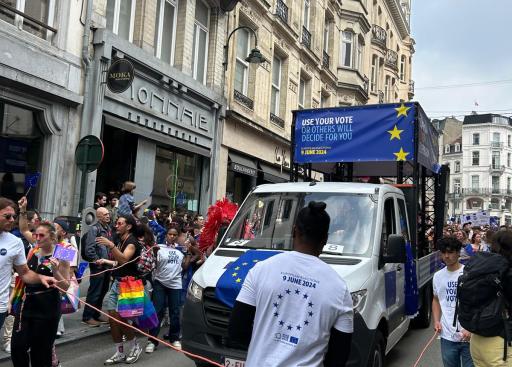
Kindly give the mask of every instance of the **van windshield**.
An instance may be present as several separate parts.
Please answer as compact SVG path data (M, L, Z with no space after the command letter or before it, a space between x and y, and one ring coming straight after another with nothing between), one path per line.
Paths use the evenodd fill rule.
M327 254L340 255L370 256L377 201L377 196L364 194L316 193L252 193L241 207L224 237L221 246L226 247L232 247L289 250L293 249L292 230L298 212L311 201L324 201L327 205L326 209L330 217L330 223L328 241L322 252Z

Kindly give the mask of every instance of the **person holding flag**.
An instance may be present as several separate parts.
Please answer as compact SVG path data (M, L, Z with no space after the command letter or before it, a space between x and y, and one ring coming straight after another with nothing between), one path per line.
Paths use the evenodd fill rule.
M350 347L353 330L353 303L346 283L333 269L321 260L319 256L327 242L330 218L326 211L326 203L313 201L299 211L293 231L293 251L281 253L259 262L249 271L235 302L229 325L229 337L232 342L249 344L246 367L260 366L345 366L350 352Z

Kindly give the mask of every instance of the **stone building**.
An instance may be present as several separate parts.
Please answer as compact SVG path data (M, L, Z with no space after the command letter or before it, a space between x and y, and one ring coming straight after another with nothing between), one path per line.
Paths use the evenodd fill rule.
M81 34L73 31L74 21L78 22L81 9L73 5L77 2L49 0L34 1L16 0L2 0L0 6L0 195L16 200L27 191L25 181L28 175L41 172L38 186L29 192L29 205L39 209L43 217L51 219L56 215L71 214L74 191L74 150L79 137L80 117L80 106L83 100L80 92L81 74Z
M411 79L411 66L414 42L410 35L409 18L410 1L386 0L305 0L301 1L283 0L262 1L258 0L243 0L227 18L228 33L242 26L234 34L229 42L225 91L228 107L222 136L217 197L227 196L239 203L256 184L282 182L288 180L291 161L290 146L292 119L292 111L296 109L356 105L410 100L413 95L413 83ZM257 41L259 49L267 61L260 64L249 64L245 59Z
M500 224L512 224L512 118L493 114L473 114L464 117L463 122L452 119L433 122L438 125L442 133L440 144L440 161L450 166L450 181L448 187L448 204L447 213L449 217L458 217L463 214L470 214L482 210L489 211L490 215L500 218Z

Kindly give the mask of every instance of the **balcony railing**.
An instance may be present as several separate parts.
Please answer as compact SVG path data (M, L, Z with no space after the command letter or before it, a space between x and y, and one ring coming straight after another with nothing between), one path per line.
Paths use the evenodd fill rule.
M252 110L254 109L254 101L240 92L236 90L234 90L234 99L246 107Z
M504 145L503 142L501 142L491 141L491 148L501 148L499 149L503 148Z
M363 81L363 88L366 93L370 92L369 91L369 80L367 76L365 75L364 74Z
M329 69L330 65L330 57L324 49L323 53L322 62L322 67L326 69Z
M384 92L380 90L378 92L378 101L379 99L378 103L380 104L384 103Z
M462 188L459 192L453 193L449 193L447 197L454 198L460 198L472 196L482 196L499 195L512 196L512 190L508 189L490 188L479 187L477 188Z
M270 121L274 124L282 128L286 127L285 126L285 121L279 117L272 113L270 113Z
M6 20L15 25L21 28L21 24L23 24L23 29L41 38L46 38L50 31L53 34L57 33L57 29L50 26L43 21L48 19L37 19L19 10L15 7L9 5L2 2L0 2L0 12L3 16L2 19ZM23 19L23 23L17 21L16 15L19 19Z
M409 80L409 94L414 94L415 92L415 84L414 80Z
M488 170L492 173L500 173L500 174L504 172L505 168L505 166L503 165L491 165L490 170Z
M383 28L379 26L374 24L372 27L372 42L373 42L384 48L386 47L387 36L387 32Z
M385 60L385 64L390 67L397 70L398 68L398 53L392 50L387 50Z
M276 14L284 23L288 24L288 9L287 5L282 1L284 0L277 0L276 7Z
M302 28L302 44L308 48L311 49L311 34L308 29L304 26Z

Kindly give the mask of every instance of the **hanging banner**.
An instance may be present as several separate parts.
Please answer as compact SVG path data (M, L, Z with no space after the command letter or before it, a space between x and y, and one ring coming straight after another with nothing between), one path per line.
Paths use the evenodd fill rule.
M416 107L416 103L396 103L388 104L334 108L295 111L295 139L294 162L299 163L378 161L410 161L414 159L414 135Z

